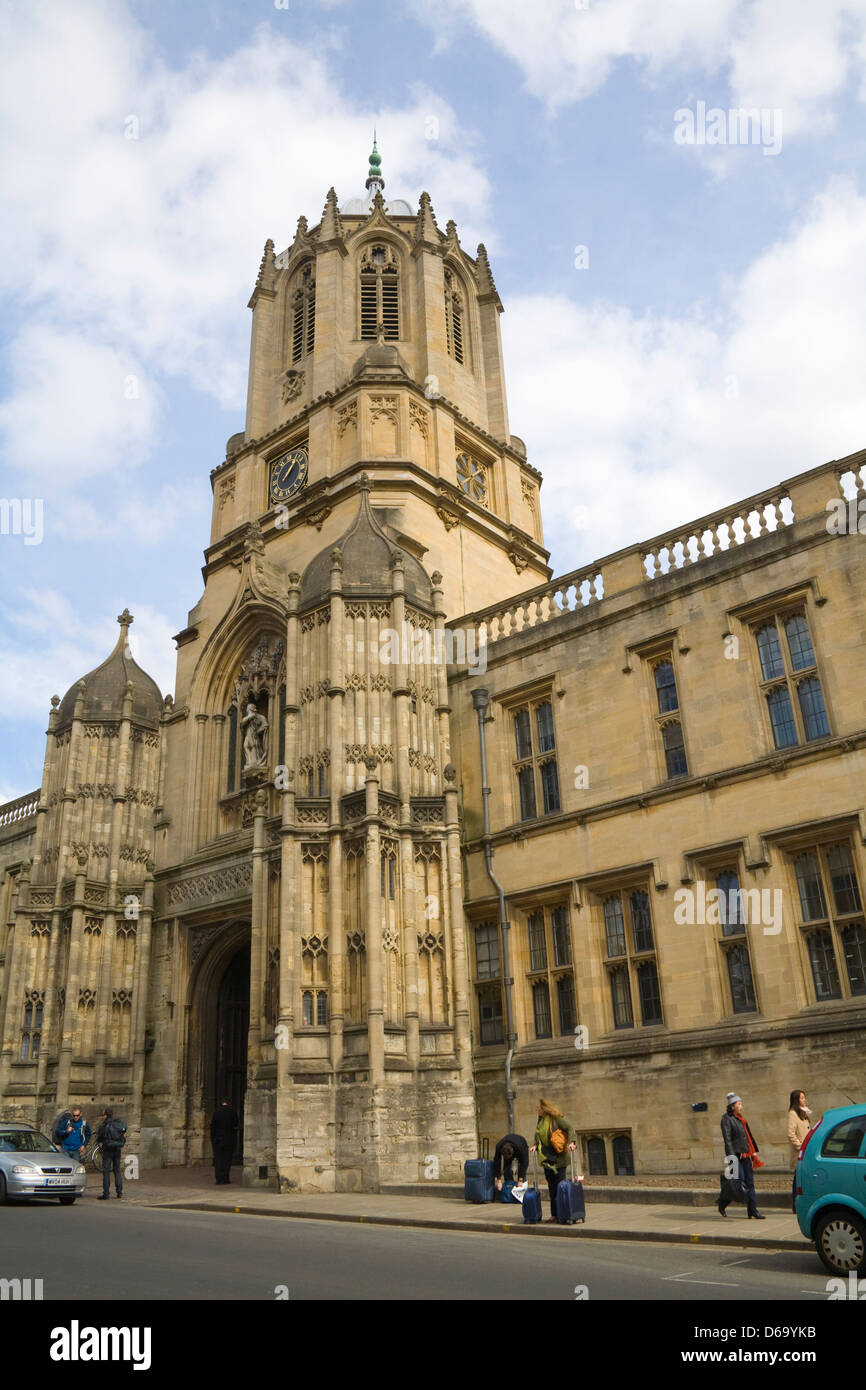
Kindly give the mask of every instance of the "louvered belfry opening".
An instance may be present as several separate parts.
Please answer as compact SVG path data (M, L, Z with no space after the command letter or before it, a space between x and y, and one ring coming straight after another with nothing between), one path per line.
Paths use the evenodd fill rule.
M399 272L395 255L389 247L376 245L364 252L361 262L360 277L360 304L361 340L374 340L378 337L381 324L385 341L399 340L400 334L399 295Z
M457 284L456 278L450 270L445 270L446 325L447 347L448 353L460 364L464 364L464 346L462 312L462 299Z
M307 265L302 270L300 283L293 296L292 303L292 362L297 363L304 356L312 353L315 341L315 282L311 266Z

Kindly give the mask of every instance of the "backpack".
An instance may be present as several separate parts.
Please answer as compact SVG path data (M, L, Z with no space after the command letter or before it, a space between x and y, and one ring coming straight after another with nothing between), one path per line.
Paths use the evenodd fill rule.
M71 1111L65 1110L58 1115L54 1122L51 1133L51 1138L54 1143L61 1147L66 1136L68 1124L71 1122L72 1116Z
M104 1123L102 1143L103 1147L108 1149L121 1148L125 1143L127 1126L114 1116Z

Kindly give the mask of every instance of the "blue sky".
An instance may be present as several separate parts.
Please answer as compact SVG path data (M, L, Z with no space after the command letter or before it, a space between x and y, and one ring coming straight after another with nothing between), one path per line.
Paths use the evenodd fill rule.
M866 0L671 0L663 7L649 0L437 0L290 0L287 9L259 0L185 4L34 1L6 6L0 20L0 167L6 212L0 227L0 497L44 499L42 544L0 534L0 802L39 785L49 700L100 661L116 640L116 613L130 606L134 654L166 692L173 688L173 642L201 591L200 564L210 525L210 473L243 420L249 317L246 306L266 236L288 245L299 213L316 222L331 183L344 200L362 189L372 126L377 125L388 192L415 201L428 189L441 227L452 215L468 250L485 240L501 295L511 424L546 477L542 500L554 571L562 572L864 445L864 366L866 362ZM765 108L782 139L776 155L757 144L683 145L674 139L677 110ZM575 247L588 247L589 266L575 268Z

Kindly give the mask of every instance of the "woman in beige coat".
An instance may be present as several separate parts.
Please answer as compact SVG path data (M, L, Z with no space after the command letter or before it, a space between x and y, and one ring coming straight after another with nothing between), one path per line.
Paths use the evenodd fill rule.
M792 1209L796 1214L796 1189L797 1183L796 1166L800 1148L811 1127L811 1111L807 1106L805 1093L800 1090L793 1090L790 1095L787 1123L787 1136L790 1146L790 1166L793 1170L792 1195Z

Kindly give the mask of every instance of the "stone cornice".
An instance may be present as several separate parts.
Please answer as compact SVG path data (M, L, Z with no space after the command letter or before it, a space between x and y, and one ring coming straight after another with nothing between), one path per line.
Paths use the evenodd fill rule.
M331 511L343 501L362 472L371 473L371 503L375 506L375 492L391 486L390 469L398 470L401 488L430 503L434 508L443 507L458 516L460 522L499 547L507 556L515 547L515 542L530 556L531 562L546 569L549 552L527 533L470 499L455 485L408 459L394 459L384 463L377 461L373 474L369 463L362 461L353 463L330 477L320 479L306 488L287 527L276 528L277 508L272 508L261 517L262 534L266 545L278 534L287 534L304 525L314 525L320 530L319 519L323 511ZM242 555L249 522L234 528L223 537L205 550L205 565L201 568L204 579L229 564L235 564Z

